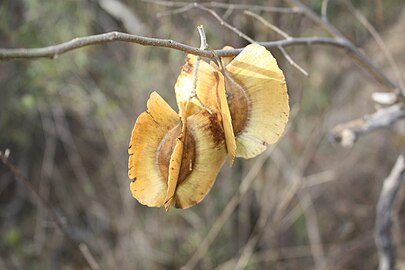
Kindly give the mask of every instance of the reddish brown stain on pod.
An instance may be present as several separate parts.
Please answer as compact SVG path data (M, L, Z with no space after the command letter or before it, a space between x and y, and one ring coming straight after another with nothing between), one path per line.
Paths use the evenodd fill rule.
M216 113L210 113L206 111L205 110L204 114L207 114L210 121L210 124L205 128L209 130L212 135L214 143L217 145L219 145L224 142L225 134L224 136L224 131L221 124L219 122L218 117Z
M186 58L186 63L183 65L182 70L183 72L187 74L191 74L194 68L194 64L191 62L191 58L188 54Z

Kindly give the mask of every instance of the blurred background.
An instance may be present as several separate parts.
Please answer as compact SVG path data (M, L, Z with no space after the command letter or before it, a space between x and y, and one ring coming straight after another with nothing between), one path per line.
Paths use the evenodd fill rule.
M190 209L165 211L140 205L130 194L127 173L127 149L132 128L138 115L146 109L146 101L152 91L156 91L176 109L174 86L186 54L175 50L124 43L111 43L83 48L61 55L56 59L0 61L0 150L10 149L10 160L27 179L55 213L65 229L65 234L60 231L46 209L23 182L16 180L8 169L0 163L0 269L178 269L185 265L193 269L376 269L378 262L373 236L376 204L383 180L389 173L405 142L399 125L388 130L380 130L362 137L348 150L327 140L330 130L338 124L375 111L370 95L381 88L374 78L353 62L344 50L326 46L297 46L286 48L291 57L311 74L307 77L291 66L278 49L271 50L285 74L290 97L291 116L287 130L279 143L261 155L250 160L237 159L232 169L224 165L212 190L201 203ZM243 47L248 43L223 26L207 12L197 9L181 12L175 8L137 0L80 0L58 1L24 0L0 0L0 48L41 47L63 42L73 38L116 30L141 35L170 39L198 47L199 39L196 26L203 23L211 49L226 46ZM396 60L405 79L405 12L403 0L359 0L351 2L375 27ZM329 1L328 19L385 71L390 78L395 78L381 51L369 33L356 19L342 1ZM292 36L328 36L325 32L299 13L256 12ZM238 9L213 8L225 20L259 42L277 40L281 37ZM404 188L401 189L399 202L395 208L394 239L397 246L398 268L405 267L405 236L401 232L405 225ZM239 0L231 3L266 5L288 7L285 1ZM316 12L321 13L321 0L302 1Z

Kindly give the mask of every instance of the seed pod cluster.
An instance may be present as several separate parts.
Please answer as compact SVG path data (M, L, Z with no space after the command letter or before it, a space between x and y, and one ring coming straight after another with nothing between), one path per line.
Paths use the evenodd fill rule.
M130 185L131 193L140 203L152 207L164 206L167 211L172 206L179 208L188 208L200 202L207 194L214 183L218 173L228 155L231 166L235 157L251 158L263 152L269 144L275 144L283 132L288 120L289 109L287 89L283 73L279 68L273 56L262 45L250 44L238 56L223 58L221 67L212 62L200 61L197 69L197 56L187 55L185 64L182 68L175 86L176 99L179 109L178 114L154 91L149 98L146 111L139 116L133 129L128 151L129 155L128 176L133 180Z

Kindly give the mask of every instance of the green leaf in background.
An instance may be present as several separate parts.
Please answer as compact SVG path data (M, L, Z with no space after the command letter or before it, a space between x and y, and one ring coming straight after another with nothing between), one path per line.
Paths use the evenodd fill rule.
M16 248L21 242L22 237L21 234L21 233L18 228L14 227L12 227L5 233L3 238L2 241L4 244L5 245L12 248Z

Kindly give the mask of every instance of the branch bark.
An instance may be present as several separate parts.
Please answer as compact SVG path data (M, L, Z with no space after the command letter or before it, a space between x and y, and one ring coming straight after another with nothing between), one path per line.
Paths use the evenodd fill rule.
M384 180L383 185L377 205L375 231L374 238L378 250L379 262L379 270L395 270L395 248L392 242L391 230L392 224L392 213L397 193L405 177L405 161L404 157L405 153L402 153L398 158L388 177Z

